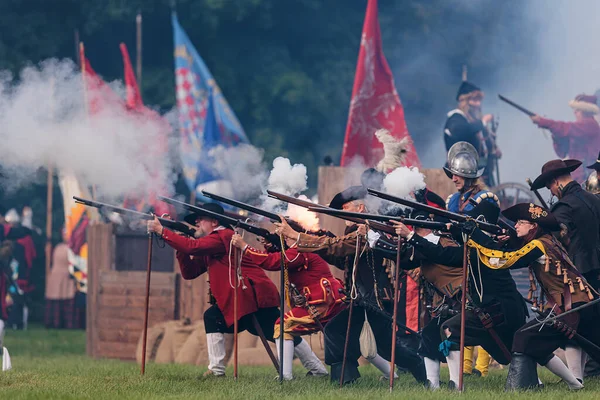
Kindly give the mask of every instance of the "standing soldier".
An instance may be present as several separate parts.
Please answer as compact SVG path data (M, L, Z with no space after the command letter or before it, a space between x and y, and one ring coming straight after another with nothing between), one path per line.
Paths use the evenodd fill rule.
M574 111L576 122L565 122L548 119L535 115L531 117L532 121L541 128L549 129L552 134L553 142L555 151L558 157L563 158L578 159L588 164L593 163L596 159L596 153L600 147L600 126L594 117L600 112L600 109L597 104L597 97L592 95L581 94L568 104ZM579 182L585 181L585 172L581 170L573 174L574 179Z
M481 105L484 95L480 88L469 82L463 81L458 91L456 98L458 103L457 108L451 111L447 115L447 119L444 128L444 140L447 151L458 142L466 142L472 145L476 151L485 169L482 173L485 177L486 183L492 186L497 182L493 182L494 162L488 162L494 159L498 159L502 156L500 150L496 145L494 129L488 129L489 125L493 124L493 114L482 115Z

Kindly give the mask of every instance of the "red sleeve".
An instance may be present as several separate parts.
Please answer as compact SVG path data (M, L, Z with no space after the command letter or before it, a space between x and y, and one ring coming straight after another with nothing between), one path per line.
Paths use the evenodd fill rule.
M195 256L193 257L187 254L177 251L176 256L180 266L181 275L185 280L189 280L194 279L207 271L208 266L207 262L206 257L202 256Z
M271 271L277 271L281 269L281 252L267 253L251 247L247 247L244 256L250 259L252 263L256 264L263 269ZM297 268L303 266L306 260L304 256L299 254L296 249L289 249L285 251L288 260L288 268Z
M226 254L225 246L219 235L214 232L204 237L197 239L192 239L176 234L168 229L164 228L162 236L166 243L168 244L176 250L183 253L191 255L202 255L207 256L219 254Z
M577 137L593 136L598 131L589 124L596 122L594 121L589 121L585 119L580 121L570 122L556 121L544 118L541 118L537 125L540 127L549 129L552 133L554 138Z

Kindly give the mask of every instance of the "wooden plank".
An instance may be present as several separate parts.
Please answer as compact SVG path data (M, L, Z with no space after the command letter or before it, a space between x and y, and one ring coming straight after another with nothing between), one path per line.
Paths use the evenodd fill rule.
M96 351L96 358L115 358L125 360L131 360L135 359L135 356L137 347L137 343L129 343L106 341L98 341Z
M122 307L143 308L145 305L145 297L143 296L102 294L98 299L98 307ZM150 308L156 309L154 308L168 309L169 307L173 307L173 303L174 299L170 296L150 296Z
M142 319L144 314L144 308L130 308L108 307L100 307L96 315L100 318L117 318L138 319ZM155 308L149 307L149 318L151 319L172 320L172 307L164 308Z
M98 328L98 339L101 341L113 342L136 343L138 342L141 332L141 331L126 330L122 329Z
M146 272L128 271L109 271L112 273L106 274L101 274L99 278L100 279L100 283L104 285L112 283L138 285L145 287ZM169 272L152 272L151 287L173 287L174 283L174 274Z
M143 328L143 313L140 318L132 319L100 316L97 318L98 326L103 326L107 327L109 326L122 329L128 331L141 332ZM149 315L149 322L148 326L150 327L158 323L163 322L170 320L170 318L165 319L163 318L157 318L153 315Z
M112 295L141 296L145 296L145 286L137 286L133 287L125 285L119 284L115 285L107 286L103 286L99 288L99 294L104 295ZM150 295L151 297L164 296L173 296L173 288L154 288L151 284Z

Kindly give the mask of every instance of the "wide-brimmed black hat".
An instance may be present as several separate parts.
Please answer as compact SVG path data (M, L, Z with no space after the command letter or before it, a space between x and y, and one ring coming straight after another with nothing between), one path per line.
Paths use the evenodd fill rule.
M352 201L365 199L367 195L367 190L362 186L352 186L339 193L337 193L331 201L329 207L336 209L342 209L343 205L347 203Z
M548 182L552 179L559 176L571 173L579 167L582 163L581 161L572 159L565 160L555 159L548 162L544 164L542 168L541 173L534 181L531 186L531 190L539 189L545 187Z
M465 213L473 218L478 219L484 218L486 222L494 224L497 223L500 212L500 208L496 204L486 200L479 202L479 204L469 211Z
M197 205L199 208L216 213L220 214L225 215L225 212L222 206L216 203L206 203ZM214 218L214 216L207 213L203 213L199 211L187 215L184 219L184 221L191 225L195 225L197 219L206 216L210 218ZM219 221L223 227L230 228L232 226L222 220L219 220Z
M469 94L477 94L483 96L483 93L480 88L473 84L469 82L465 81L463 81L460 86L457 93L456 98L457 102L461 96Z
M593 170L599 171L600 169L600 152L598 156L598 157L595 163L586 167L586 168L591 169L595 169Z
M501 212L506 218L514 222L518 220L525 220L539 225L543 228L549 231L558 231L561 229L558 220L547 209L532 203L519 203Z

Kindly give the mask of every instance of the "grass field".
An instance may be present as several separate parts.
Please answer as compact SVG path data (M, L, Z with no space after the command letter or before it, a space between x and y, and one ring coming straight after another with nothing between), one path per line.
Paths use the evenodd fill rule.
M581 399L600 399L600 378L588 379L584 390L576 393L569 392L564 384L558 382L558 378L541 369L541 379L547 384L543 391L517 394L502 392L507 370L493 370L488 378L466 378L466 392L461 395L443 390L432 393L418 386L411 376L402 374L392 395L388 391L387 382L380 382L378 373L370 366L361 367L362 378L356 383L341 390L324 378L306 378L301 366L294 371L302 378L279 385L274 379L276 374L272 367L240 367L240 377L236 383L231 377L209 380L198 380L198 376L204 372L204 368L182 365L162 365L148 364L145 377L139 376L139 367L134 363L111 360L92 360L85 355L85 332L48 330L36 327L26 332L9 331L5 341L13 360L13 370L0 374L0 399L164 399L376 399L380 398L433 399L443 399L449 397L459 397L463 399L545 399L549 400L574 398ZM447 381L447 370L442 369L442 379Z

